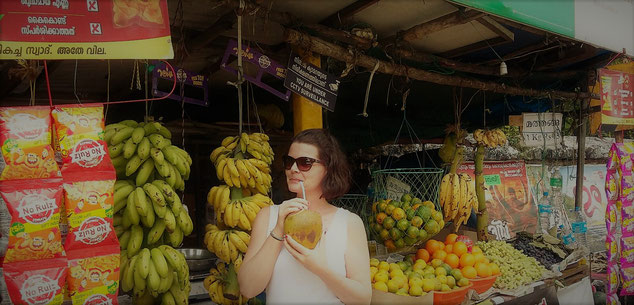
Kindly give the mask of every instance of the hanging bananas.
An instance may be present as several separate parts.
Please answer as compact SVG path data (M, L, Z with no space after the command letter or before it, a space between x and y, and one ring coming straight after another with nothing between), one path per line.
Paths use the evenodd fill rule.
M181 305L188 304L188 300L191 289L189 278L189 270L183 254L171 247L164 245L151 249L145 248L135 255L130 255L126 250L122 250L120 268L121 289L125 292L132 291L135 299L134 304L176 304Z
M473 134L474 138L478 145L483 146L490 148L494 148L498 146L503 146L507 143L507 138L503 131L499 129L489 130L476 129Z
M208 204L214 208L217 224L223 225L232 228L238 227L243 230L250 231L256 216L260 209L273 204L272 200L267 196L257 193L253 195L245 197L245 192L241 189L222 185L212 187L208 193L207 200Z
M169 130L158 122L138 123L130 119L122 122L106 125L104 136L108 144L108 151L119 179L133 179L138 187L158 179L165 180L171 187L183 191L185 186L184 181L189 179L192 160L188 153L182 149L171 144L171 134Z
M118 234L121 249L127 249L129 255L133 256L140 248L141 244L156 245L167 243L174 247L178 247L182 243L184 236L190 235L194 228L193 221L183 206L179 197L167 182L159 179L137 188L131 180L118 180L115 184L114 198L115 200L113 224ZM145 234L143 228L148 229Z
M455 227L455 231L459 230L460 225L465 224L471 215L472 208L477 214L478 208L478 203L475 190L475 183L469 175L465 173L458 174L452 173L448 173L442 179L439 198L443 211L445 222L453 221Z
M267 194L271 186L272 180L270 173L270 165L275 157L272 149L268 142L268 135L261 133L255 133L251 134L243 133L239 136L233 137L228 137L223 140L220 146L212 151L210 158L216 168L216 173L219 180L223 181L229 186L246 189L263 194Z
M240 267L243 256L247 251L250 240L250 235L244 231L234 230L220 230L217 226L209 224L206 228L206 234L205 232L204 242L210 252L214 253L222 260L226 262L234 263L237 269Z
M210 275L205 278L203 282L203 285L208 292L212 302L221 305L242 305L247 303L249 299L240 295L236 272L238 268L231 265L227 265L220 261L215 268L213 266L210 270Z

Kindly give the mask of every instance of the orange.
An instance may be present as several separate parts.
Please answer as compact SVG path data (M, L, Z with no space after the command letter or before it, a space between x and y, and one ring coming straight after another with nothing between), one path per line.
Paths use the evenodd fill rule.
M456 242L455 242L453 246L453 253L460 257L464 254L467 253L467 248L466 244L460 241Z
M441 250L441 243L435 240L431 239L432 240L427 241L425 248L430 254L432 254L438 250Z
M471 250L471 252L472 254L483 253L481 249L477 246L473 246Z
M468 253L466 253L461 256L460 257L460 265L461 267L474 266L475 262L475 259L473 255Z
M376 215L376 220L378 224L382 224L384 219L388 216L385 213L381 212Z
M425 263L429 262L430 256L429 252L425 249L421 249L423 248L419 249L418 250L416 254L416 260L421 259L426 262Z
M500 274L500 270L498 265L494 263L490 263L489 266L492 272L492 275L496 275Z
M389 250L391 251L396 249L396 247L394 243L394 241L390 240L386 240L384 243L385 247Z
M477 270L472 266L467 266L463 268L462 267L461 271L464 277L468 279L473 279L477 277Z
M479 277L488 277L492 275L492 271L487 263L479 262L480 263L476 263L475 268Z
M454 269L458 267L459 267L459 258L456 254L452 253L451 253L446 256L445 261L450 267Z
M406 216L405 211L401 208L395 208L392 213L392 217L397 221L402 219Z
M448 235L447 236L445 240L445 244L447 245L451 245L455 243L457 238L458 238L458 235L453 233Z
M449 244L445 245L445 249L444 247L445 252L449 253L453 253L453 244Z
M475 253L477 254L472 254L474 257L476 263L484 263L486 259L486 257L481 253Z
M432 254L432 258L434 259L438 259L442 261L444 261L447 255L447 253L443 250L438 250Z

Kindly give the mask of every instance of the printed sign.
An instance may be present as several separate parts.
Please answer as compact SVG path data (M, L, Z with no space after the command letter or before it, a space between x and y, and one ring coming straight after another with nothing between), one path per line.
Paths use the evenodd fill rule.
M337 78L316 66L302 61L299 55L291 54L288 66L288 72L284 84L285 87L298 94L318 104L322 107L330 111L334 111L337 97L338 89L340 82Z
M530 190L526 173L526 167L524 161L506 161L504 162L484 162L483 167L483 174L485 178L485 197L489 218L489 224L488 231L499 240L506 240L514 237L515 233L522 231L534 233L537 226L537 210ZM473 162L469 162L459 166L458 173L467 173L475 180L474 172L475 167Z
M284 100L288 101L291 93L289 90L283 91L277 89L263 82L262 79L265 73L271 75L280 80L286 78L286 68L270 58L266 55L262 54L255 50L243 44L242 47L243 49L241 53L243 61L249 63L257 69L256 75L254 76L244 73L244 78L257 86L266 90ZM230 65L238 55L238 46L236 40L230 40L225 51L225 53L221 63L221 68L237 75L237 70Z
M556 147L562 140L562 129L563 115L560 113L522 113L523 123L522 133L525 145L528 147Z
M208 106L208 76L183 69L174 66L178 83L176 88L172 94L168 98L179 101L184 100L184 102L204 106ZM152 91L154 97L163 97L168 95L173 85L174 73L167 66L164 62L155 62L155 67L152 73ZM181 92L183 96L181 98Z
M392 177L386 177L386 183L385 187L387 194L387 199L390 199L400 201L401 197L405 194L411 193L411 186L404 182L396 178Z
M0 59L173 59L167 0L144 1L114 0L24 0L16 1L0 1Z
M625 73L623 72L605 69L599 69L599 80L601 91L601 118L602 124L625 125L634 125L634 98L633 94L634 88L634 74Z

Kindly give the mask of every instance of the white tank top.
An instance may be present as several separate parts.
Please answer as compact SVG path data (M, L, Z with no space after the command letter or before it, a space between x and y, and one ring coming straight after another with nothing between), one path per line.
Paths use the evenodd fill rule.
M266 304L343 304L318 276L309 271L290 254L283 245L274 267L273 272L266 291ZM324 243L328 266L332 271L346 277L345 256L347 245L347 229L348 211L339 207L326 231L322 236L320 243ZM278 206L274 205L269 208L270 215L267 236L273 230L277 222Z

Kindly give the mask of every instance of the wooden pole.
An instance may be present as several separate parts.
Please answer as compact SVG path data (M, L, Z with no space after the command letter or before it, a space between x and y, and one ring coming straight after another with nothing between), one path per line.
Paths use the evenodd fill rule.
M475 174L475 183L476 195L478 202L478 208L476 224L476 228L478 241L488 241L488 222L489 224L485 195L485 191L483 170L483 166L485 153L485 149L483 145L477 145L474 161L475 167L474 176Z
M584 170L585 160L585 150L586 128L586 119L587 111L589 103L589 99L583 99L581 103L580 118L579 134L577 135L578 147L577 174L576 185L575 208L581 208L583 197Z
M442 85L471 88L500 93L504 94L567 99L586 98L591 97L599 99L597 94L593 95L586 92L570 92L554 90L550 91L521 88L493 82L482 81L463 77L443 75L389 62L383 61L377 59L363 54L353 53L342 47L325 41L320 39L291 29L287 29L286 34L286 40L287 42L335 59L370 69L373 69L377 62L379 63L378 71L382 73L408 77L414 79Z

